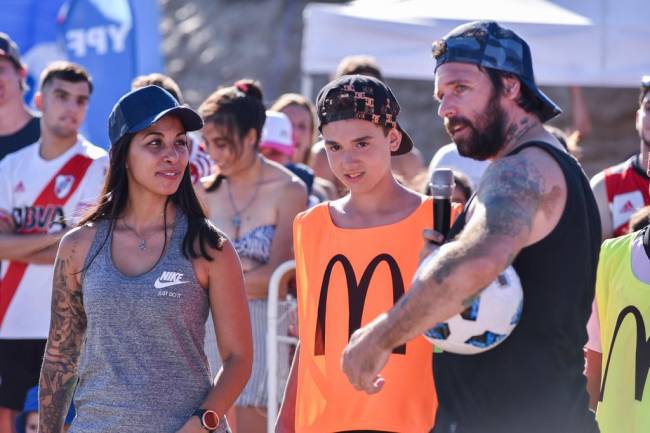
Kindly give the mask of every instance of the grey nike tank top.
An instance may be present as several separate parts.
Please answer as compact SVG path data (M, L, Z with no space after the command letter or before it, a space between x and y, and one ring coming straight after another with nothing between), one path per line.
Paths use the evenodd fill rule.
M112 259L112 236L105 242L109 221L98 221L96 234L86 260L86 269L82 276L83 303L87 319L87 329L78 372L79 379L74 398L77 414L69 433L99 433L118 432L141 433L175 433L201 405L211 388L211 379L207 360L204 351L204 335L209 306L207 291L196 281L191 262L182 255L182 241L187 229L187 218L177 209L176 223L164 254L151 270L139 276L129 277L117 270ZM116 244L114 251L119 254L120 247ZM94 256L94 260L88 265L88 261Z

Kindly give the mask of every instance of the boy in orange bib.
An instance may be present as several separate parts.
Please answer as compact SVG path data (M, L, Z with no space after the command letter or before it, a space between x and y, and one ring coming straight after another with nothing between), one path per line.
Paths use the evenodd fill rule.
M277 433L385 432L392 433L410 433L427 432L434 424L437 401L431 369L432 347L420 336L393 351L377 385L383 392L371 395L355 390L341 370L341 355L352 333L392 307L409 287L418 264L418 255L423 245L422 231L432 225L432 200L400 185L391 174L391 156L408 153L414 144L396 121L400 108L390 89L380 81L366 76L348 75L331 82L318 95L318 116L330 166L337 177L350 191L344 198L318 205L298 215L294 222L294 245L298 288L299 348L295 357L276 428Z

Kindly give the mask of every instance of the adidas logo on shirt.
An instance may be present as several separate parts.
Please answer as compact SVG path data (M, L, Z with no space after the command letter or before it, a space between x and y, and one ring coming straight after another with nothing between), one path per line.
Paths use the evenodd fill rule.
M636 208L633 203L629 200L621 207L620 212L623 213L631 213L635 212Z

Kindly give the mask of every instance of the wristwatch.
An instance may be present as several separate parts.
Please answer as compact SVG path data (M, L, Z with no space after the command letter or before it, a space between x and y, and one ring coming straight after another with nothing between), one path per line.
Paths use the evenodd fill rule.
M214 411L206 409L202 409L198 408L200 409L195 410L192 416L198 416L200 420L202 427L211 433L216 431L219 425L220 421L218 414Z

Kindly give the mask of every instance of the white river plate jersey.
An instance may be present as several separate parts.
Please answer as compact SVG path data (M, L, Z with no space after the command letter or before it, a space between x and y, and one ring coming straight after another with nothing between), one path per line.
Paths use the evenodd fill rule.
M80 135L75 145L57 158L48 161L39 156L40 141L8 155L0 163L0 210L12 214L17 232L30 233L47 232L52 233L74 225L88 208L97 202L108 165L108 155L105 150L92 144ZM0 339L46 339L49 331L53 272L53 265L43 265L29 264L17 286L10 281L13 277L8 277L10 261L2 260L2 280L0 288ZM51 192L63 205L45 202L34 205L37 199L50 183L54 178L54 187ZM76 170L84 176L61 173L62 168L72 159L80 155L77 159L85 169ZM14 262L13 267L20 267Z

